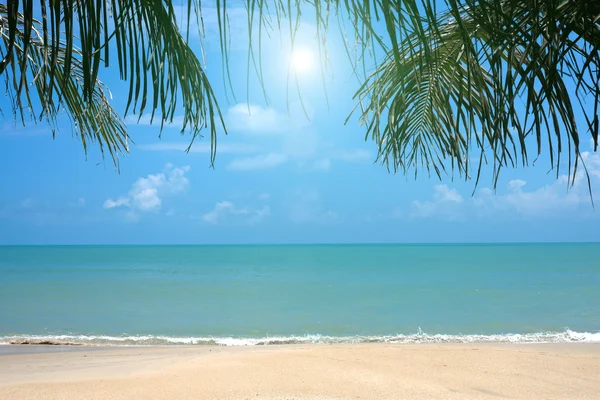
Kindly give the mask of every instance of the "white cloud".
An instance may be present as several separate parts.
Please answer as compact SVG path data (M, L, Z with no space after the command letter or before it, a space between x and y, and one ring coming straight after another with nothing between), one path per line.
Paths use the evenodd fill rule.
M103 205L103 208L108 209L124 206L129 206L130 202L129 203L129 198L125 197L122 197L115 200L110 199L106 199Z
M279 112L273 108L241 103L230 108L227 113L227 125L230 132L252 135L252 144L241 142L217 144L217 153L244 155L231 160L226 168L234 171L263 170L277 167L285 163L292 162L300 168L315 171L325 171L331 169L332 164L337 161L349 163L363 162L372 158L372 154L364 149L341 149L330 143L323 141L311 126L300 103L290 104L290 115ZM138 145L137 148L144 151L177 151L184 152L189 144L185 142L161 142ZM210 143L202 142L193 144L189 151L193 153L207 153L211 152ZM309 104L305 104L306 111L310 117L314 112Z
M241 171L270 169L287 162L288 158L285 154L275 153L270 153L266 154L251 157L241 158L232 160L228 165L227 168L231 170Z
M592 178L596 178L600 179L600 154L596 153L584 152L582 154L582 158L589 173ZM577 178L581 181L584 179L583 172L579 170L579 175Z
M477 207L484 213L508 211L518 213L527 216L531 216L550 215L555 212L573 209L580 205L585 198L579 188L575 187L568 189L566 179L559 179L551 184L529 191L525 190L527 182L523 180L518 179L508 182L507 187L508 191L504 194L495 194L490 190L483 191L473 198L473 204Z
M251 134L267 134L280 133L285 127L285 118L275 111L273 108L254 105L250 105L246 103L239 103L228 110L227 118L228 128L233 131L238 131Z
M463 199L456 189L450 188L444 184L441 184L434 186L434 191L433 200L421 201L416 200L411 203L409 217L414 218L440 217L452 220L460 218L461 214L461 209L459 205L463 203ZM398 216L399 209L394 212Z
M413 218L426 218L435 216L439 208L437 204L430 201L426 201L422 202L416 200L411 203L411 211L409 216ZM394 214L398 215L399 210L395 210Z
M293 102L289 108L289 113L281 113L271 107L265 107L258 105L246 103L239 103L229 108L227 115L227 125L229 130L254 135L269 135L287 133L293 130L301 129L310 125L314 110L309 104L305 104L304 108L300 102Z
M530 191L524 190L528 182L518 179L507 182L506 191L502 193L496 193L488 188L482 188L478 190L475 196L464 199L454 188L450 188L445 185L435 185L433 199L422 201L416 200L411 203L409 217L414 218L440 218L448 220L457 220L469 217L478 217L508 213L512 215L516 213L525 216L535 216L550 215L556 212L573 209L582 204L585 198L577 188L567 191L566 181L560 179L553 183Z
M105 200L103 207L107 209L126 207L133 211L149 212L150 211L159 211L162 206L162 197L172 195L183 192L187 188L189 183L188 178L184 175L190 170L190 166L179 167L175 167L171 164L167 164L161 173L155 174L151 174L144 178L139 178L132 186L129 192L126 196L121 196L114 200L110 198Z
M415 218L431 218L462 219L468 217L480 217L494 215L519 215L533 218L554 215L584 208L591 210L590 196L584 169L581 164L574 179L566 175L560 175L555 181L537 188L528 189L531 185L523 179L514 179L509 181L504 188L499 188L497 194L490 188L479 188L474 196L464 199L457 190L446 185L438 185L434 187L433 199L422 201L416 200L411 203L409 216ZM581 156L589 174L593 188L600 184L600 155L583 152Z
M520 191L522 187L526 185L526 181L518 179L514 180L509 181L507 185L508 189L514 192L515 191Z
M212 224L216 224L233 220L239 222L254 223L259 221L270 215L270 207L266 205L258 209L243 208L237 207L232 201L219 201L211 211L203 215L202 218L205 222Z
M262 140L263 150L258 156L234 159L227 167L232 170L250 170L274 168L290 161L300 168L312 171L325 171L331 169L332 164L337 161L349 163L363 162L372 159L372 154L364 149L340 149L336 145L324 141L311 125L304 111L310 118L314 111L308 103L304 108L298 103L290 104L290 115L281 113L272 108L240 103L230 108L227 115L229 130L256 136L253 140L259 140L260 136L270 135L267 140Z
M534 217L538 216L551 215L557 212L571 211L581 207L591 207L590 195L584 168L580 165L574 179L565 174L560 176L553 182L535 189L526 190L530 186L525 180L515 179L508 182L507 193L495 194L489 189L481 189L473 199L473 203L477 208L479 212L485 214L503 212L515 212L525 216ZM600 183L600 155L583 152L581 156L591 180L592 189Z
M450 188L446 185L438 185L434 187L434 199L439 203L451 202L456 203L461 203L463 200L462 196L458 193L456 189Z
M372 153L365 149L341 149L331 143L323 141L315 130L309 124L315 110L307 103L303 106L298 102L290 104L289 113L280 112L271 107L265 107L253 104L241 103L234 105L226 113L227 129L238 137L246 135L253 136L252 143L237 142L231 143L217 143L217 154L255 155L251 156L234 158L226 167L231 170L258 170L274 168L289 161L293 162L300 168L319 171L329 170L334 162L356 163L372 159ZM144 151L183 152L188 148L189 142L160 142L138 145L137 148ZM210 142L197 142L192 145L188 152L207 154L211 152ZM127 123L150 125L150 115L144 115L139 121L137 116L131 115L126 118ZM183 121L181 116L175 118L171 126L180 128ZM154 124L161 123L156 118Z

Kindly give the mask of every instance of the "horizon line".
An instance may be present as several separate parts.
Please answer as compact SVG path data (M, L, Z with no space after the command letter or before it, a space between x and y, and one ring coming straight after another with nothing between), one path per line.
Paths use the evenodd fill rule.
M110 247L120 246L124 247L131 246L147 246L180 247L189 246L264 246L356 246L413 245L515 245L538 244L598 244L600 241L507 241L485 242L480 242L332 242L322 243L300 242L278 243L107 243L101 244L97 243L77 244L55 244L49 243L45 244L41 243L29 244L0 244L0 247L41 247L45 246L80 247L92 246L97 247Z

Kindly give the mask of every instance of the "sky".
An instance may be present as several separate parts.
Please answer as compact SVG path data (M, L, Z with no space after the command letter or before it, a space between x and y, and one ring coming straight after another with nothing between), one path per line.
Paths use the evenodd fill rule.
M181 116L163 130L149 124L148 116L125 117L133 142L131 153L121 158L119 171L93 147L86 156L68 121L63 121L54 140L45 124L15 125L6 97L1 98L0 137L0 171L0 244L201 244L491 242L598 241L598 212L592 205L584 175L580 173L569 190L564 167L558 179L543 156L533 166L503 170L494 192L491 168L484 168L480 184L456 176L430 177L422 170L417 177L390 172L376 160L376 145L366 137L356 115L345 121L357 103L352 97L360 82L353 77L340 39L332 38L329 45L329 64L322 80L312 25L303 23L294 54L277 34L266 42L263 55L268 102L254 77L248 83L245 10L229 11L232 22L231 74L234 97L225 93L216 24L208 9L205 14L206 34L206 68L225 116L229 135L219 132L216 163L211 167L209 138L198 139L186 154L190 135L180 135ZM112 68L100 75L111 90L116 111L124 113L127 87ZM584 140L583 154L595 191L600 187L600 156L592 151L591 140ZM294 59L301 96L293 83L287 88L290 59ZM199 38L192 34L192 46L199 46Z

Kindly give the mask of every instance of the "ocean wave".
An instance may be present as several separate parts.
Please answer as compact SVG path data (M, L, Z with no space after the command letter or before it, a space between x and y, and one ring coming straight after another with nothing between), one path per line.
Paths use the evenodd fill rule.
M150 346L183 345L245 346L299 344L353 344L357 343L424 344L449 343L600 343L600 333L576 332L568 329L562 332L546 332L519 334L501 334L479 335L473 334L459 335L419 333L376 336L339 336L317 335L250 337L179 337L144 335L135 336L129 335L118 336L96 335L22 335L0 336L0 345L59 345L82 346Z

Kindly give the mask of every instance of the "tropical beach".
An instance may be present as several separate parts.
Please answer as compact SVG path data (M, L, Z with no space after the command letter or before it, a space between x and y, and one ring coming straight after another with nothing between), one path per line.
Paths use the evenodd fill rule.
M597 190L600 186L600 6L598 0L386 0L364 1L312 0L122 0L100 1L44 0L0 1L0 138L0 400L221 399L321 400L432 399L600 399L600 241Z
M600 277L595 259L600 245L591 243L555 244L216 246L87 246L1 247L0 255L0 399L140 399L199 398L332 399L461 398L594 399L600 391L600 333L597 289Z

